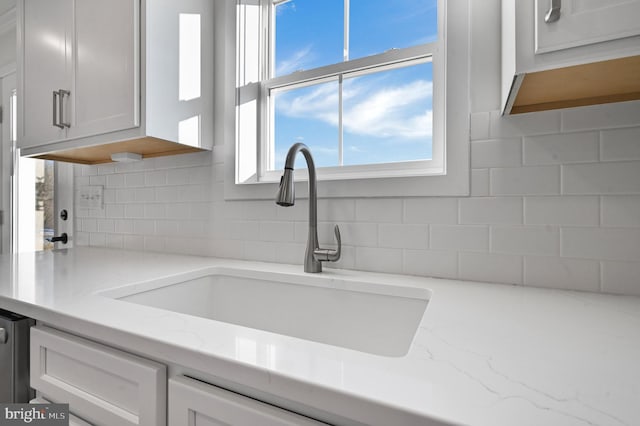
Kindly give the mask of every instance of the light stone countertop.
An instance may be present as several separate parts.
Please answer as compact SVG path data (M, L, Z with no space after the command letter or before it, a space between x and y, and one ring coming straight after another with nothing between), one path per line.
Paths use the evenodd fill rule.
M550 425L640 425L640 298L530 288L329 269L321 274L328 279L351 280L429 289L433 294L409 352L405 357L385 357L110 299L96 292L176 275L220 266L304 276L301 265L283 265L199 257L92 248L77 248L46 253L0 256L0 308L30 316L58 328L164 362L183 365L240 386L257 395L272 395L272 401L288 408L311 407L326 419L350 424L393 425L427 425L454 424L495 426ZM250 356L237 349L238 340L251 341L257 350Z

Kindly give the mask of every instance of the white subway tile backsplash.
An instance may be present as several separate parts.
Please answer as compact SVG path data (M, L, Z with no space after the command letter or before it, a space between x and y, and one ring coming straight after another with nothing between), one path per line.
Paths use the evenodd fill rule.
M145 174L141 172L137 172L139 173L128 173L124 175L125 181L126 186L130 188L136 187L140 187L144 186L145 182Z
M286 242L294 240L294 223L288 222L260 222L259 227L259 232L258 237L260 241Z
M90 176L89 179L90 185L95 186L105 186L106 184L106 176L102 175L98 176Z
M491 138L515 137L529 135L560 133L561 118L559 110L553 110L551 111L540 112L525 114L520 114L508 116L502 116L500 111L491 111L490 134Z
M599 197L591 196L550 196L548 197L525 197L524 203L525 209L525 223L528 225L561 225L584 226L599 226L600 206Z
M144 218L145 216L145 208L144 204L129 204L125 206L124 217L127 218Z
M155 234L159 236L175 237L180 235L178 231L178 222L169 220L156 220L155 223Z
M105 207L106 213L106 217L109 218L121 218L125 216L125 205L119 204L106 204Z
M566 132L571 131L603 129L619 127L640 125L640 101L629 102L612 103L601 105L567 109L562 110L562 131Z
M489 196L490 192L489 187L489 169L471 169L471 196L477 197L484 196Z
M132 220L134 233L140 235L145 236L155 235L155 222L147 220L139 219ZM146 248L146 243L145 246Z
M322 247L334 247L333 225L340 224L343 244L343 259L324 268L343 268L591 291L639 294L640 234L640 160L640 102L503 117L499 111L473 113L470 118L471 146L471 197L459 197L319 199L318 207L318 235ZM301 197L292 208L277 207L273 201L226 201L224 197L224 145L216 145L211 152L147 159L134 163L75 167L75 186L104 185L104 209L75 208L75 244L142 250L172 252L290 263L302 266L307 237L308 201Z
M123 175L116 174L114 175L110 175L106 176L106 187L109 188L120 188L125 187L125 176Z
M90 234L86 232L76 231L74 236L72 237L73 241L76 246L89 246L90 244L90 237L89 239Z
M445 198L433 197L431 198L412 198L404 200L404 223L413 224L457 224L458 199L454 198Z
M593 194L597 195L618 194L630 194L635 193L640 194L640 161L638 162L618 162L581 164L567 165L562 166L562 194Z
M136 201L135 196L135 190L133 189L118 189L116 190L115 191L115 201L119 203L131 203Z
M430 225L430 249L447 250L470 251L487 251L489 248L489 226L460 225Z
M139 235L124 235L123 238L124 249L131 250L144 250L145 246L144 243L144 237Z
M116 194L117 194L116 190L110 189L104 189L103 192L103 202L105 205L111 203L115 203L116 201Z
M559 256L560 246L559 229L551 226L527 226L523 227L513 226L491 226L491 252L510 254L522 254L555 256Z
M461 252L459 255L459 278L469 280L500 283L511 284L522 284L523 266L523 260L521 256L506 255L482 253L475 253Z
M602 288L603 292L629 295L640 296L640 263L636 262L603 262L602 267Z
M277 258L277 251L278 243L274 242L256 241L252 241L244 243L244 255L251 259L259 261L268 262L276 262Z
M427 249L429 245L429 234L427 225L410 225L384 224L380 224L378 229L379 233L379 247L416 249Z
M402 273L402 249L385 248L356 247L355 254L355 268L363 270L379 272L396 273Z
M155 203L151 204L144 204L144 217L151 219L163 219L167 218L166 209L166 205L159 203Z
M514 167L522 165L522 138L511 138L509 139L503 139L475 141L471 143L471 168L477 168L504 167Z
M540 166L536 167L504 168L491 169L490 176L490 189L491 195L554 195L560 193L560 168L557 166Z
M342 244L353 246L376 247L378 244L378 224L372 223L347 222L345 223L340 223L339 226L342 240ZM298 237L298 228L296 228L296 237ZM330 234L332 239L334 234ZM302 224L306 225L306 221Z
M113 219L98 219L96 222L97 226L97 230L98 232L109 233L114 233L115 231L115 224Z
M132 234L133 232L133 221L128 219L116 219L115 221L114 219L115 232L121 234Z
M184 185L190 183L190 173L191 173L189 168L179 168L177 169L171 169L167 171L166 175L166 179L167 185ZM196 181L196 183L201 183L200 181Z
M402 201L395 199L357 199L355 204L356 220L360 222L394 223L401 223L403 214L403 210Z
M602 226L609 227L640 227L640 196L630 195L628 196L606 196L602 197Z
M523 202L522 198L516 197L476 197L474 198L466 198L460 199L460 208L459 219L461 224L523 224Z
M105 247L106 243L106 235L103 233L91 232L89 235L89 244L92 246L101 247Z
M181 202L179 203L167 203L165 211L166 218L171 219L187 219L193 217L192 210L197 212L198 206L202 206L201 204L197 204L185 203Z
M82 219L82 223L81 230L88 233L91 232L97 232L97 220L95 219Z
M530 286L598 292L600 288L600 266L598 261L575 259L560 258L551 256L537 257L539 256L526 256L524 260L524 284Z
M145 236L144 239L144 250L151 251L160 252L165 251L167 246L165 237Z
M629 261L640 262L640 229L626 228L561 228L562 248L561 256L576 258L582 258L600 260Z
M627 128L603 131L601 135L601 159L604 161L613 161L640 160L640 127Z
M105 247L117 249L123 249L124 247L124 239L122 235L112 234L106 234L105 239Z
M296 200L296 201L294 206L276 208L275 211L277 220L290 221L304 221L308 220L308 200L306 199ZM327 217L323 212L321 216L323 218ZM320 207L317 212L320 216Z
M453 251L417 250L404 250L403 257L403 273L410 275L450 278L457 278L457 273L458 253Z
M557 135L524 137L524 165L544 165L563 164L581 162L593 162L598 161L599 155L599 136L598 132L582 132Z
M341 222L346 221L355 221L355 214L356 204L354 200L334 199L329 200L327 199L320 199L318 202L318 215L321 220ZM305 206L299 208L307 212L306 204ZM278 208L280 211L282 208Z

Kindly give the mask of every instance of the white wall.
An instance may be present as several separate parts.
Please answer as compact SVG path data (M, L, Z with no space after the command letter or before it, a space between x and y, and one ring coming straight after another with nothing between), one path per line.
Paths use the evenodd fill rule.
M472 197L455 198L408 198L320 200L319 209L321 244L332 244L332 223L339 223L343 234L343 259L335 266L343 268L640 295L640 102L561 110L503 118L499 116L500 53L499 32L499 0L472 2L472 51L471 102ZM226 202L223 197L223 141L217 141L213 152L150 159L135 163L76 167L75 189L88 185L105 185L105 209L76 209L76 244L195 254L301 264L306 240L306 201L300 201L294 208L279 208L271 201Z

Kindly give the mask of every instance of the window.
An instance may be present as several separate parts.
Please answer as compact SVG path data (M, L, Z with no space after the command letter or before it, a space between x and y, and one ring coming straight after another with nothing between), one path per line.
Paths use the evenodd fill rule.
M279 180L287 150L294 142L303 142L312 149L320 180L342 181L341 189L327 190L325 196L448 195L468 194L468 118L468 20L468 0L322 0L238 0L235 11L237 37L235 134L236 144L228 159L234 166L233 184L275 182ZM413 180L409 188L402 179L453 176L456 188L450 191L442 178L430 182ZM458 27L456 56L452 55L446 32ZM304 160L300 157L295 168L301 179L305 174ZM376 189L368 190L363 182L377 177ZM447 89L452 77L459 80L451 94ZM226 198L235 198L236 189L226 188ZM398 185L405 187L396 193L391 188ZM387 179L397 179L393 184L380 181ZM238 190L255 194L258 190Z

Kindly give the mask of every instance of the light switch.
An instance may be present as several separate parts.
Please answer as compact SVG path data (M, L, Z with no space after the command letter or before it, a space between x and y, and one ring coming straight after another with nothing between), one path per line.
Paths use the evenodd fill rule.
M103 209L103 186L84 186L79 188L78 199L78 207L83 208Z

